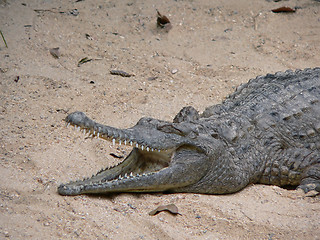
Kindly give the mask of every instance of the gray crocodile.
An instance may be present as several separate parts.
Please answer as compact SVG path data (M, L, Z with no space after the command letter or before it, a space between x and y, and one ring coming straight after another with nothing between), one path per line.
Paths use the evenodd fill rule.
M73 112L65 118L67 123L93 136L117 143L130 145L134 148L129 155L118 165L102 170L92 177L81 180L59 185L58 192L62 195L73 195L93 193L132 192L186 192L210 194L224 194L237 192L251 183L271 184L281 186L297 186L306 192L314 190L320 193L320 68L281 72L258 77L242 85L221 104L215 105L207 108L201 115L192 107L185 107L176 116L172 122L158 120L151 118L141 118L135 126L125 129L120 129L100 124L90 119L83 112Z

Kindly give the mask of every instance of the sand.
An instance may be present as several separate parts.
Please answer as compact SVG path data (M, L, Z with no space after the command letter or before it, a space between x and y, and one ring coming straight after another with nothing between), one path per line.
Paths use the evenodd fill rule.
M291 1L249 1L241 0L219 1L171 1L137 1L133 0L113 1L46 1L42 0L14 1L0 0L0 27L7 44L0 37L0 160L0 239L320 239L320 196L308 197L295 190L289 190L274 186L254 184L237 193L229 195L174 194L124 194L66 197L57 194L57 187L60 183L88 176L118 161L108 153L122 154L128 153L129 149L111 147L109 142L87 138L70 128L66 128L63 119L70 113L77 110L82 111L98 122L118 127L131 127L142 117L147 116L170 121L183 106L192 105L201 112L208 106L219 103L238 86L257 76L280 71L320 67L320 2L311 0ZM154 216L147 215L152 210L164 204L175 204L182 215L172 215L166 211ZM156 8L172 22L172 28L168 31L156 27ZM274 13L270 10L284 6L297 9L295 13ZM109 74L114 68L135 75L128 78ZM60 57L56 58L49 52L53 48L59 48ZM78 66L78 62L85 57L92 60Z

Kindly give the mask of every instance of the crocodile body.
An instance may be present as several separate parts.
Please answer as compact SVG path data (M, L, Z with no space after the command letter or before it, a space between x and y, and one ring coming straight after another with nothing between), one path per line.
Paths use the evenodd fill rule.
M118 143L132 145L133 149L123 162L113 167L102 170L90 178L59 185L58 192L62 195L74 195L88 193L130 192L187 192L211 194L223 194L237 192L251 183L271 184L281 186L297 186L307 192L311 190L320 191L320 68L302 70L281 72L258 77L241 86L222 103L209 107L200 115L193 107L185 107L177 115L172 122L163 121L151 118L143 118L133 127L126 129L119 129L97 123L90 119L83 112L75 112L67 116L66 121L70 124L94 136Z

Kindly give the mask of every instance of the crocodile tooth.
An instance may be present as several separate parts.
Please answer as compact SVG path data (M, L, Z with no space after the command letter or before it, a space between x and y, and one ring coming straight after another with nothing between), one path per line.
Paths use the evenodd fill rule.
M83 134L86 134L86 130L84 128L83 130Z
M150 150L148 146L146 149L149 153L149 149Z
M144 148L143 144L142 146L141 144L141 150L145 149Z
M121 147L121 140L119 140L119 144Z
M93 135L95 135L95 129L93 132Z
M97 136L99 138L100 133L98 131Z
M131 141L130 140L130 145L133 146L133 142Z
M152 153L154 150L152 147L151 149Z
M115 139L113 137L112 141L114 147L115 145Z
M131 171L130 176L131 177L133 177L133 173Z
M124 144L127 145L127 140L124 140Z
M136 144L136 148L139 148L139 146L137 142Z
M69 121L66 126L68 128L70 125Z

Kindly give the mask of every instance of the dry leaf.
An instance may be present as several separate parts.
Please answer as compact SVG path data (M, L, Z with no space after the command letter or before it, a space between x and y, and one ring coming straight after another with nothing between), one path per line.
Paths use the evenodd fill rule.
M59 47L55 48L51 48L49 51L50 53L53 57L58 59L59 57L60 59L61 53L60 55Z
M88 40L93 40L93 39L90 35L86 33L85 36Z
M131 74L121 70L112 70L111 69L110 74L115 75L119 75L123 77L127 77L136 76L133 74Z
M162 211L167 211L175 215L177 214L181 215L178 211L178 209L176 205L174 204L171 204L167 205L162 205L158 207L154 210L150 212L149 213L150 216L153 216L157 214Z
M158 10L156 10L158 15L157 20L157 26L161 28L165 28L165 29L169 30L173 27L172 26L169 19L165 16L161 14Z
M167 17L163 15L157 10L156 10L158 15L157 20L157 25L161 27L164 27L164 25L170 23L170 21Z
M119 158L124 158L124 156L120 155L122 156L118 155L117 155L113 153L108 154L113 157L117 158L121 159Z
M93 60L94 59L90 59L87 57L83 58L78 62L78 68L80 65Z
M292 13L296 11L297 10L287 7L279 7L281 8L273 9L272 12L277 13Z

